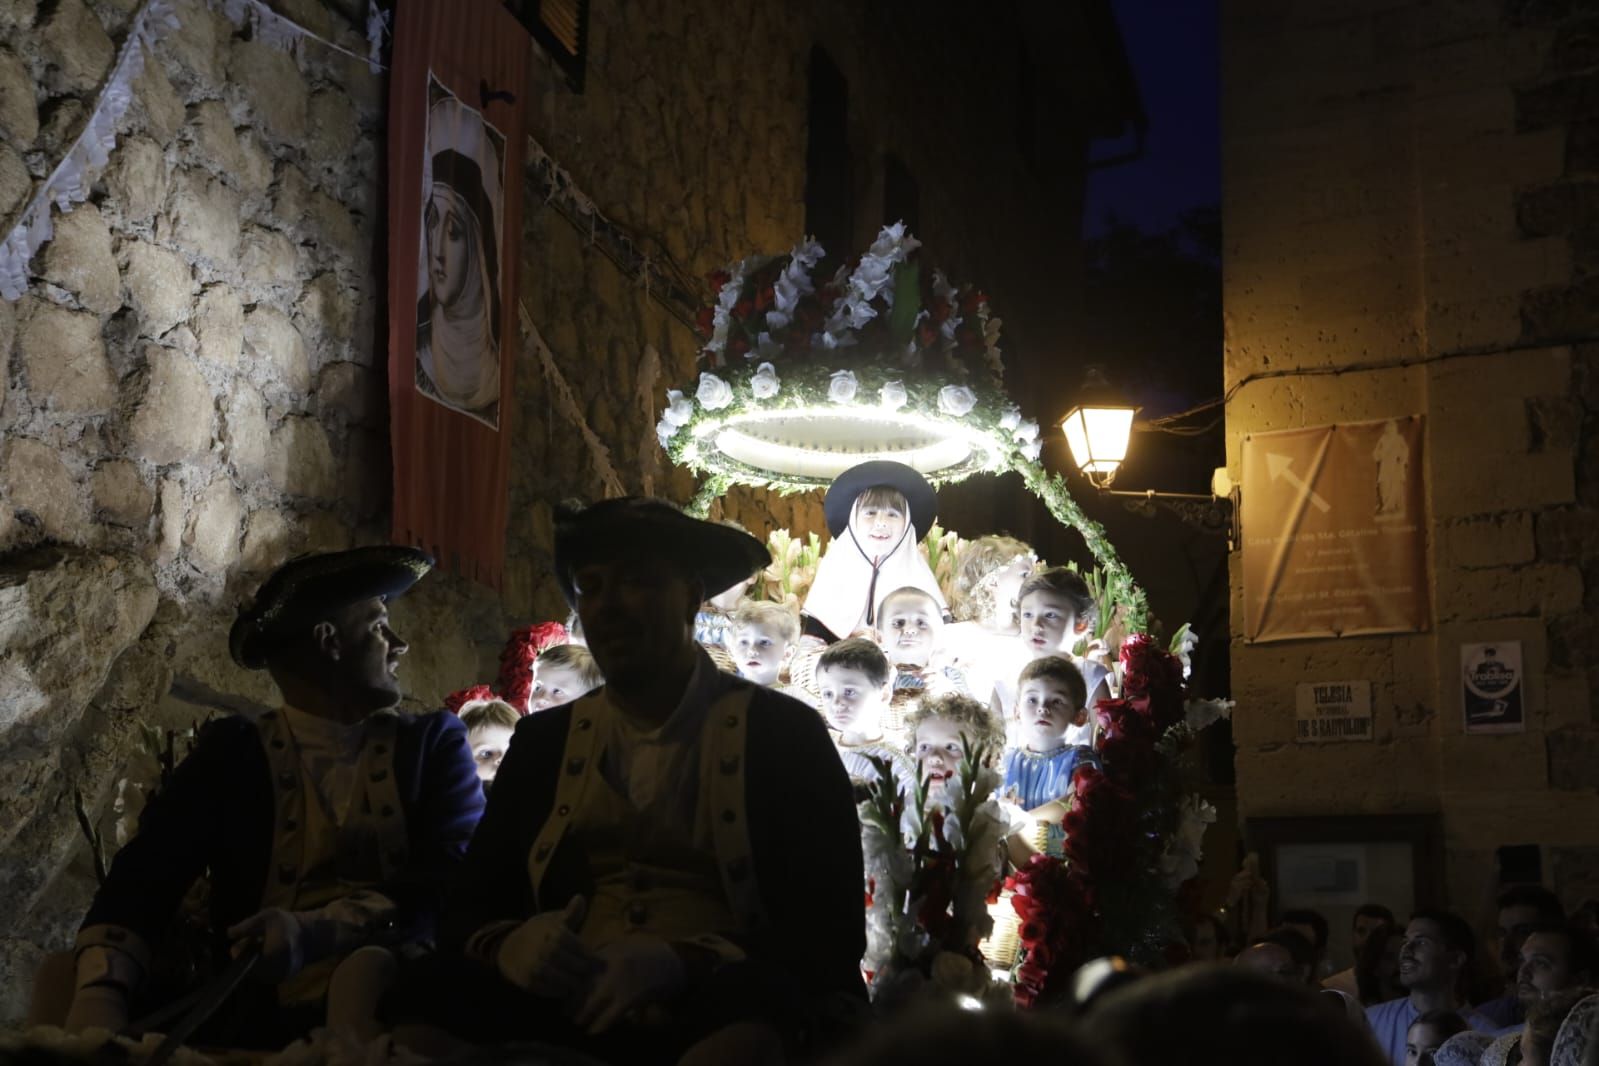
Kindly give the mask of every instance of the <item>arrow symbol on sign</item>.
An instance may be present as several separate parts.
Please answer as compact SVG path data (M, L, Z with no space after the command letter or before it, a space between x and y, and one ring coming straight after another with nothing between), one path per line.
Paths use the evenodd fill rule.
M1291 457L1274 453L1267 453L1266 457L1270 479L1274 482L1280 479L1285 480L1308 497L1310 503L1323 513L1330 511L1330 504L1315 492L1291 469L1292 463Z

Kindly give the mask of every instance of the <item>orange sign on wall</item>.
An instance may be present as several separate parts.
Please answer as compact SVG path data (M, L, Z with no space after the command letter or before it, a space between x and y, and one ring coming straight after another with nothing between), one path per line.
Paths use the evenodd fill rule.
M1243 441L1242 526L1246 641L1260 642L1425 630L1430 624L1422 464L1423 418L1417 415L1383 421L1332 425L1249 435Z

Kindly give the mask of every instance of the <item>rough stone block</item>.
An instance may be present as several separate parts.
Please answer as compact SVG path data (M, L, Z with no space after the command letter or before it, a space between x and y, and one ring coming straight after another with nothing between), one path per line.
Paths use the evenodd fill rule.
M1516 114L1518 130L1531 130L1564 125L1575 119L1599 117L1599 71L1589 71L1567 77L1550 80L1521 89L1516 93Z
M1537 554L1534 541L1532 516L1525 512L1509 512L1500 514L1439 523L1441 550L1439 556L1440 569L1475 569L1514 566L1532 562Z
M241 203L238 194L216 179L194 170L183 170L174 175L168 205L165 225L158 228L158 233L180 246L221 266L232 266L238 255L240 232Z
M224 441L226 458L233 466L241 480L248 482L267 473L271 436L264 402L259 392L244 382L236 382L231 391L229 402L224 414Z
M189 109L188 130L195 150L210 169L233 180L242 171L244 164L243 154L227 107L219 100L204 100Z
M1522 232L1528 236L1562 235L1599 225L1599 181L1580 181L1561 181L1522 190L1517 198L1517 219Z
M280 162L275 169L272 191L271 212L285 229L301 226L311 213L312 184L300 168L289 162Z
M211 443L214 414L210 387L194 362L179 352L152 346L145 349L148 362L148 379L144 393L134 409L129 427L130 441L136 451L147 460L158 465L194 458L208 451Z
M239 528L242 515L242 506L237 492L229 479L223 476L215 479L196 499L187 524L184 540L190 551L190 558L203 572L219 575L224 574L239 555Z
M0 142L0 214L8 214L21 204L32 191L32 179L22 158L13 148Z
M307 553L314 553L346 550L353 546L353 536L351 528L334 513L327 511L318 511L306 517L302 524L299 551Z
M77 296L83 307L99 314L110 314L122 305L121 283L112 251L109 229L99 210L92 204L86 203L55 219L53 239L42 250L42 272L44 277Z
M237 138L241 163L239 169L234 175L235 184L253 196L258 196L266 192L272 182L274 165L270 146L266 144L258 131L247 129L239 132Z
M158 63L146 63L138 78L134 82L134 112L141 117L145 130L160 145L170 145L184 122L186 113L183 101Z
M11 507L21 515L31 515L42 532L51 539L70 542L82 536L85 530L84 506L74 476L62 461L55 448L32 438L14 437L10 442L5 461L5 481Z
M38 133L39 123L34 87L35 81L26 64L11 51L0 49L0 136L7 138L15 145L29 146Z
M263 508L251 513L247 522L241 554L241 567L248 573L263 573L274 569L288 559L291 548L291 533L289 525L281 512L270 508Z
M1541 512L1537 517L1536 540L1539 557L1546 562L1579 563L1591 558L1599 544L1599 512L1591 508L1559 508Z
M170 474L162 480L159 492L159 537L153 545L155 559L161 562L169 561L177 556L181 549L187 509L187 502L182 483L176 476Z
M108 460L95 467L91 481L91 490L97 517L114 524L138 530L143 529L153 513L154 495L135 464L125 460Z
M284 313L265 305L257 305L246 314L244 325L244 349L246 357L281 381L293 391L303 393L310 389L312 379L308 352L299 331Z
M1544 737L1535 733L1499 735L1445 735L1439 739L1439 789L1444 792L1480 790L1515 791L1544 789L1548 783Z
M133 240L124 245L126 263L123 276L131 304L138 316L141 334L152 339L159 338L175 325L188 318L192 304L194 284L190 268L183 258L171 251L142 241Z
M1546 735L1549 766L1549 787L1554 790L1593 791L1599 779L1599 731L1589 727L1560 729Z
M272 432L269 465L271 481L289 495L326 499L334 497L337 490L337 475L331 447L325 431L313 417L288 417Z
M42 301L34 301L19 335L19 352L33 402L57 411L90 415L108 413L116 404L116 380L106 355L99 318L92 313L73 311Z
M109 198L118 208L124 220L135 223L146 222L153 218L167 198L169 186L166 161L162 149L147 137L135 135L121 139L104 176Z
M115 55L115 48L97 17L79 0L58 0L46 12L39 33L41 51L47 63L45 82L59 93L84 93L95 89L109 70Z
M329 422L343 421L353 425L368 425L373 419L378 400L375 381L371 373L353 362L333 362L324 367L319 375L315 392L317 406L322 418Z
M227 285L217 284L207 287L196 304L191 324L196 336L199 354L210 361L230 366L237 363L242 349L244 322L243 307L237 294Z
M207 86L219 85L223 79L223 43L232 37L230 24L203 0L175 0L173 7L178 20L177 27L161 34L160 49L173 58L191 81Z
M305 285L302 296L295 306L295 317L303 332L311 336L320 338L325 345L337 349L349 344L354 335L357 300L360 296L331 272L323 272Z
M1567 338L1575 336L1591 336L1599 331L1599 279L1586 277L1569 284L1555 284L1521 293L1520 308L1523 336L1532 342L1547 338Z
M333 90L322 90L313 95L309 102L309 129L306 147L307 157L327 170L338 170L348 165L352 155L359 148L361 137L354 109L345 93Z
M298 279L298 252L293 242L281 233L258 226L249 226L244 231L241 243L239 267L244 280L249 284L283 287L294 286Z
M305 136L307 117L307 92L305 80L288 54L264 43L239 39L233 42L229 62L229 89L239 105L252 109L270 136L283 144L298 144Z

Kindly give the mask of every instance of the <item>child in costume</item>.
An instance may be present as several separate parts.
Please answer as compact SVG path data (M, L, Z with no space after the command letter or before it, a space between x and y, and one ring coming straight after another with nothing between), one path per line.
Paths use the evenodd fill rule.
M1073 726L1082 723L1087 687L1079 669L1065 656L1049 655L1029 662L1019 674L1016 723L1017 745L1007 748L1002 761L1004 798L1018 805L1033 823L1046 825L1044 844L1048 854L1060 857L1065 836L1061 826L1077 766L1098 763L1091 748L1070 743L1066 737Z
M882 600L875 635L893 669L893 694L884 719L884 728L891 734L901 734L906 714L925 697L952 693L971 696L963 674L953 666L933 666L932 661L944 623L936 600L920 588L909 586L894 590Z
M1090 708L1109 694L1106 682L1107 672L1102 664L1072 655L1073 647L1090 633L1097 611L1095 601L1080 575L1064 567L1051 567L1034 573L1023 583L1018 598L1019 642L1029 661L1051 655L1070 656L1083 675L1088 694L1085 706ZM1016 712L1016 682L1001 678L995 684L992 705L1006 722L1013 720ZM1090 716L1085 714L1084 719L1067 733L1067 742L1074 745L1088 742L1091 736Z
M788 606L770 601L744 601L733 611L727 648L732 655L734 671L746 679L794 697L810 706L815 706L815 699L801 685L782 683L781 677L790 662L799 637L800 625L797 615Z
M830 645L821 655L816 666L816 682L821 694L821 711L852 782L859 790L879 779L878 771L871 757L886 759L895 766L900 781L910 784L912 767L904 752L886 737L880 719L889 699L889 663L877 645L863 638L852 638Z
M980 747L989 754L987 761L1003 747L1004 735L1002 727L989 710L976 700L952 694L927 699L912 712L907 722L907 730L911 738L908 747L922 781L927 785L930 802L945 801L947 786L958 774L970 747Z
M458 713L468 732L468 742L472 751L478 777L487 792L510 744L512 734L521 716L509 702L497 698L472 701L462 706Z
M972 695L987 700L997 680L1012 680L1029 658L1018 640L1017 602L1022 584L1039 564L1029 545L1009 536L988 535L971 542L959 553L951 593L951 609L957 620L945 627L940 637L938 657L961 670Z
M538 655L535 667L534 683L530 701L531 711L537 712L570 703L604 684L604 678L592 655L585 646L578 644L565 644L547 648Z
M908 586L923 590L934 600L941 618L948 610L935 578L916 545L936 519L936 495L927 480L907 465L889 461L870 461L847 470L832 482L823 501L828 529L833 538L819 562L816 575L804 601L805 632L830 643L845 637L870 634L875 628L879 609L888 592Z

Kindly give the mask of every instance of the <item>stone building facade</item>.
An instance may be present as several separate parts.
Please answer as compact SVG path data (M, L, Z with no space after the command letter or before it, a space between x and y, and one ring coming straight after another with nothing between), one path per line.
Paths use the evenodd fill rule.
M1432 625L1426 633L1254 645L1244 643L1240 557L1232 559L1238 798L1245 817L1411 813L1440 815L1446 902L1475 917L1493 882L1495 850L1503 845L1541 845L1543 878L1572 903L1599 890L1599 444L1599 227L1599 13L1591 5L1499 0L1329 0L1288 6L1266 0L1228 0L1222 5L1227 426L1229 471L1239 478L1241 442L1251 432L1424 414ZM1526 673L1527 731L1498 737L1464 733L1459 659L1462 642L1520 640ZM1375 742L1311 746L1295 744L1295 682L1343 677L1374 681Z
M225 650L231 616L265 573L293 554L386 540L388 487L383 248L386 82L363 62L308 39L286 52L232 23L208 0L173 0L178 25L162 31L90 202L57 217L54 237L31 262L28 294L0 312L0 784L0 897L0 1021L19 1017L37 958L68 942L95 882L73 801L114 845L154 770L139 737L273 702L267 678L235 669ZM632 4L592 3L581 93L553 63L535 59L529 129L595 208L650 256L695 278L749 251L786 249L807 229L808 77L817 46L845 79L846 233L859 248L883 220L888 155L902 202L908 174L934 260L987 285L1018 345L1043 352L1059 315L1068 314L1087 142L1134 110L1115 36L1055 14L1028 26L1010 12L964 27L950 4L937 28L851 3L714 5L696 0L646 18ZM501 642L513 626L566 613L547 571L554 501L603 494L602 464L617 471L620 489L689 499L693 479L666 467L653 433L666 387L693 381L696 342L688 326L639 276L599 252L594 219L579 222L528 195L521 300L553 358L554 373L527 352L517 368L506 581L499 593L438 573L396 606L396 627L413 645L400 670L413 708L434 707L448 691L492 677ZM0 224L5 226L78 132L140 4L132 0L0 0ZM366 6L353 0L278 0L272 6L318 37L364 56ZM732 492L715 510L755 530L821 528L819 499ZM1051 73L1052 40L1074 41L1070 74ZM605 451L585 445L581 421Z

